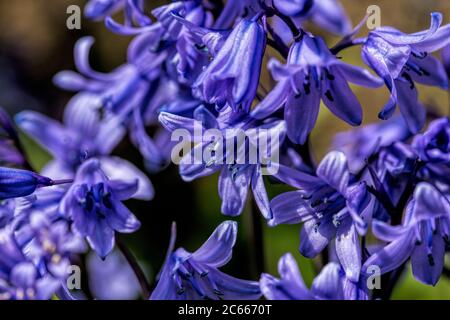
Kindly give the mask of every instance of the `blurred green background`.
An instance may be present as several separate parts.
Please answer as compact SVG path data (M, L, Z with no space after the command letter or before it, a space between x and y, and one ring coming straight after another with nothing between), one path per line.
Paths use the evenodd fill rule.
M25 109L38 110L60 120L64 107L71 95L52 86L52 76L61 69L74 69L72 51L75 41L84 35L93 35L96 40L91 58L94 68L103 71L108 71L123 63L130 38L113 35L102 24L83 20L81 30L71 31L66 28L66 8L73 4L84 5L84 0L0 0L0 104L13 114ZM178 245L190 250L197 248L209 235L218 224L227 218L220 213L220 202L217 192L217 176L201 179L189 184L182 182L175 167L171 166L167 170L151 177L156 189L156 198L150 203L132 202L127 203L143 223L141 230L125 238L152 278L161 266L167 248L171 221L178 221ZM367 7L374 4L380 6L382 24L393 26L407 32L414 32L428 28L432 11L444 12L444 23L450 23L450 0L341 0L355 25L365 16ZM310 284L316 272L316 262L301 257L298 251L300 226L282 226L274 228L263 227L266 262L266 271L277 276L277 261L285 252L292 252L297 259L306 282ZM256 280L254 260L255 254L251 247L248 211L237 219L239 223L239 238L232 261L225 269L232 275ZM394 293L395 299L450 299L450 281L443 277L434 289L414 281L408 269ZM345 123L337 119L322 107L319 121L312 135L313 149L319 160L329 148L335 132L351 129ZM377 90L353 87L363 106L365 123L377 121L377 113L389 96L385 88ZM420 99L443 116L449 108L447 91L420 86ZM27 138L27 149L35 167L39 168L50 158ZM125 141L113 152L140 165L143 161L137 151ZM342 52L343 59L353 64L362 65L358 47ZM339 39L329 36L313 26L307 25L308 29L325 37L331 46ZM269 186L271 197L287 189L281 186ZM163 2L150 0L151 6L155 6ZM269 81L266 73L263 77L265 83ZM362 34L369 32L363 28Z

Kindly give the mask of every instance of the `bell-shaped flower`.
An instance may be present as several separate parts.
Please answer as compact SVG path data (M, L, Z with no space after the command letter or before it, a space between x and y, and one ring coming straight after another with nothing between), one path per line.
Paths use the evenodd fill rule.
M450 245L450 203L448 198L435 187L425 182L417 184L412 200L409 202L402 226L394 226L375 220L373 224L373 233L378 239L388 242L386 246L372 254L365 263L363 267L363 272L371 266L378 266L383 274L398 268L410 258L414 277L423 283L434 286L438 281L443 270L446 247Z
M413 142L412 147L418 154L422 161L450 166L450 122L449 118L445 117L430 123L427 131L422 134L415 137Z
M281 224L295 224L304 222L300 237L300 251L305 257L312 258L318 255L322 250L326 249L330 241L335 237L335 247L338 258L349 280L355 282L359 280L361 265L361 248L359 242L359 235L365 234L370 217L367 210L370 199L364 182L357 182L348 169L347 160L342 152L330 152L321 162L316 171L316 175L307 174L284 167L280 167L280 172L277 177L282 181L301 190L284 193L274 198L271 202L271 207L273 214L273 219L268 222L271 227Z
M430 54L444 47L450 43L450 24L440 27L443 16L439 13L432 13L431 29L411 34L406 34L396 29L389 27L381 27L371 31L363 47L362 56L364 60L384 81L391 94L389 100L378 115L382 119L387 119L394 113L397 104L412 133L418 133L425 124L426 112L423 106L418 100L418 93L415 82L426 85L448 89L448 80L443 64Z
M224 273L218 269L227 263L231 258L237 235L237 223L232 221L225 221L217 227L213 233L205 243L195 252L191 253L182 248L173 251L174 239L174 234L172 234L172 242L157 285L150 298L153 300L201 300L205 299L218 300L255 300L260 298L261 294L258 282L238 279Z
M196 97L208 103L224 106L228 103L234 110L243 110L248 112L255 97L259 82L262 60L264 54L266 42L266 36L263 26L256 20L243 19L233 30L225 42L223 46L211 62L199 76L193 85L193 92Z
M260 281L261 290L264 296L270 300L342 300L346 299L351 300L367 300L367 294L361 287L347 279L345 273L337 262L329 262L321 271L314 280L309 290L305 284L297 264L292 254L287 253L278 261L278 271L280 275L280 279L274 277L268 274L262 274Z
M0 200L27 196L35 192L37 188L45 187L54 185L55 181L47 177L38 174L31 171L10 168L0 167Z
M382 85L382 80L370 74L367 70L347 64L341 61L332 54L322 39L305 34L291 46L286 66L282 66L275 60L271 60L269 67L278 83L266 97L251 113L254 118L263 119L284 106L284 115L287 125L287 135L294 143L303 144L314 127L319 113L320 101L322 100L332 113L353 126L361 125L362 119L362 108L356 97L350 88L348 82L368 87L378 87Z
M73 183L61 201L60 212L67 216L73 223L73 229L86 238L91 247L101 258L105 258L114 248L115 240L115 232L124 233L131 233L135 231L140 227L140 223L133 214L122 202L132 197L138 190L138 180L131 182L125 182L121 180L110 179L102 169L100 162L96 159L90 159L81 165L78 170Z

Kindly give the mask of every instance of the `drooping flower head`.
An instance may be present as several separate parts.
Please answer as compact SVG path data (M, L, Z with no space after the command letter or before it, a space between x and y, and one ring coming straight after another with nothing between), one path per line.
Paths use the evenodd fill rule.
M360 125L362 120L362 110L360 104L348 85L349 82L368 87L377 87L382 85L381 80L371 75L367 70L344 63L334 56L321 38L305 34L291 46L286 66L282 66L275 60L271 60L270 67L273 77L279 82L275 87L259 105L255 107L251 114L258 119L263 119L284 106L284 115L287 125L287 135L294 143L304 144L308 135L314 127L317 119L321 100L337 116L348 123L355 126Z
M409 203L402 226L392 226L375 220L373 224L373 232L378 239L388 242L386 246L373 253L364 264L363 271L374 265L380 267L382 275L399 267L410 258L414 277L425 284L434 285L438 282L444 265L444 258L446 249L450 244L449 240L450 232L450 204L449 199L436 188L428 183L422 182L417 185L413 197Z
M14 237L13 233L9 229L0 230L0 254L2 258L0 260L0 300L48 300L58 289L61 285L61 281L47 274L41 274L37 268L30 260L26 258Z
M410 34L406 34L396 29L389 27L382 27L370 32L361 52L364 60L384 81L391 94L388 102L378 116L382 119L386 119L393 115L397 104L412 133L416 133L421 130L425 123L425 109L418 100L418 94L415 83L441 87L448 90L448 79L444 68L441 62L430 54L446 46L450 41L450 24L440 27L442 20L442 15L438 13L433 13L430 30Z
M285 168L280 169L282 181L301 189L297 191L287 192L276 197L270 202L273 214L273 219L269 221L269 225L274 226L281 224L293 224L304 222L300 237L300 253L309 258L313 258L326 248L332 239L336 238L335 245L337 256L348 278L354 282L358 282L360 274L361 262L361 251L358 234L364 235L370 218L365 211L370 199L364 182L357 182L348 169L347 161L343 153L337 152L330 152L322 161L317 168L316 175L312 175Z
M173 251L173 247L174 237L168 255L164 264L158 284L152 294L150 299L155 300L201 300L205 299L220 300L251 300L258 299L261 295L258 282L237 279L222 272L217 269L224 265L231 259L233 247L235 243L237 234L237 222L225 221L217 227L213 233L205 243L195 252L191 253L182 248Z
M119 180L110 180L102 169L100 162L96 159L90 159L80 166L75 177L74 182L62 200L60 210L64 214L73 221L73 225L74 229L87 239L90 245L102 259L106 257L113 249L115 242L115 232L124 233L130 233L135 231L140 227L140 223L133 214L122 202L134 196L138 189L138 180L131 182L126 182Z
M220 50L213 60L200 75L193 86L193 92L195 96L207 102L224 106L228 103L234 110L243 110L248 112L255 97L259 81L262 59L264 54L266 41L264 29L258 21L247 19L243 19L233 30Z

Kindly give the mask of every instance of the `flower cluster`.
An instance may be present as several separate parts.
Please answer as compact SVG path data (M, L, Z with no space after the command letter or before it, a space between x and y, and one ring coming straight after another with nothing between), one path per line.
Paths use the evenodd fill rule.
M175 1L146 13L144 0L90 0L85 7L85 17L103 22L114 33L131 36L126 63L106 74L91 69L88 56L95 39L86 36L75 43L74 58L77 71L62 71L53 78L58 87L76 93L66 107L62 123L30 110L15 115L15 126L4 112L0 112L0 247L0 299L78 299L87 297L70 291L67 285L69 265L78 263L89 249L102 260L114 262L107 270L119 270L120 279L129 279L131 270L122 267L125 259L135 273L145 299L260 299L367 299L388 298L400 274L410 262L416 280L435 286L444 270L445 253L450 250L450 118L428 113L418 98L417 83L447 89L450 73L450 24L442 25L442 14L432 13L430 29L409 35L390 27L380 27L361 38L356 38L363 23L354 29L338 0L281 0ZM239 228L234 220L221 223L198 250L175 249L175 229L167 256L153 288L125 244L120 241L120 233L134 233L142 224L124 202L129 199L151 200L155 192L147 175L130 162L112 154L115 147L127 137L138 150L149 174L161 171L171 164L177 140L172 137L181 131L189 135L192 148L182 154L179 164L180 177L187 182L217 173L222 214L232 218L243 213L247 203L252 200L270 228L283 224L301 224L299 254L311 259L321 256L322 268L308 290L294 256L287 252L279 261L279 280L262 269L253 280L241 280L218 270L231 259ZM318 120L321 102L338 118L354 127L362 125L364 109L349 83L368 88L387 87L391 97L379 113L380 121L335 136L332 150L317 164L309 140ZM53 157L38 173L29 162L16 126ZM304 29L307 20L343 39L334 48L325 39ZM345 63L338 55L341 50L359 46L365 67ZM269 182L287 185L295 189L269 198ZM375 266L387 287L375 288L368 286ZM268 90L261 75L266 67L274 81ZM98 280L92 285L108 297L107 282ZM277 143L263 146L266 135L277 138ZM119 23L112 17L123 10L125 22ZM130 296L134 294L137 284L130 280ZM92 260L93 274L102 263ZM442 60L431 54L442 49ZM127 259L116 258L118 248ZM253 158L249 149L257 151ZM278 51L278 60L271 55Z

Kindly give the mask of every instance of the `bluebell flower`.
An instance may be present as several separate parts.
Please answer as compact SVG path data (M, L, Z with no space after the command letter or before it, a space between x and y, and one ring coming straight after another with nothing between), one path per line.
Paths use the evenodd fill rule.
M34 212L29 218L29 235L31 237L24 246L28 256L34 263L40 269L41 273L48 273L53 277L65 281L68 275L68 269L71 264L70 259L72 255L86 252L86 247L82 238L73 232L68 221L64 219L52 221L46 213L38 212Z
M382 274L396 269L410 258L414 277L425 284L434 285L438 282L444 265L445 248L449 245L450 221L450 204L449 199L436 188L430 184L423 182L417 185L413 198L409 202L402 226L393 226L374 220L373 225L373 233L379 239L388 242L386 246L372 254L365 263L363 270L373 265L380 266Z
M125 23L127 26L131 26L135 24L140 27L146 26L151 24L151 19L145 15L144 10L144 0L89 0L89 2L85 5L84 10L84 14L88 19L97 20L101 20L107 18L116 13L124 9Z
M38 174L31 171L10 168L0 167L0 200L27 196L33 193L37 188L49 186L53 185L56 182L47 177Z
M396 142L401 141L406 141L411 135L407 126L404 120L401 116L394 116L386 121L379 123L368 124L360 128L353 129L336 135L333 140L333 149L341 151L345 153L348 160L350 169L354 172L357 172L363 168L366 160L381 148L390 146Z
M261 294L259 287L258 282L238 279L228 275L217 269L224 265L231 259L233 247L235 243L237 234L237 222L227 221L219 225L205 243L195 252L191 253L182 248L173 251L173 240L167 257L161 272L160 278L157 285L150 298L153 300L197 300L201 299L224 300L255 300L260 298Z
M194 95L200 99L209 103L216 104L223 106L228 103L235 110L243 110L248 112L255 97L258 86L261 69L262 59L264 54L266 41L265 31L258 21L243 19L233 30L225 42L223 46L211 62L199 76L192 87Z
M122 202L132 197L138 191L138 180L131 182L126 182L119 180L109 179L103 170L100 162L96 159L91 159L83 163L78 170L73 183L61 201L60 212L64 213L73 223L74 230L86 238L91 247L101 258L105 258L114 248L115 240L115 232L126 233L130 233L135 231L140 227L140 223L133 214Z
M300 237L300 251L305 257L313 258L326 248L332 239L336 238L335 245L337 256L349 280L355 282L359 280L361 264L361 251L358 234L364 235L370 218L370 210L365 210L368 206L370 199L364 182L357 182L348 169L347 161L344 154L340 152L331 152L320 162L315 175L308 174L281 167L279 177L284 182L300 189L282 194L274 198L271 202L271 207L273 214L273 219L268 222L271 227L281 224L295 224L304 222Z
M109 15L113 14L118 11L122 9L125 5L126 0L90 0L86 5L84 9L85 16L90 19L97 20L102 19Z
M274 147L281 145L285 136L285 126L284 121L269 118L266 122L255 120L243 112L235 113L228 106L216 116L205 107L201 106L194 113L194 118L183 117L165 112L161 112L159 118L163 126L170 131L185 129L190 135L191 141L197 143L190 153L184 155L180 162L180 173L183 180L188 181L213 174L220 171L219 182L219 195L222 200L222 213L231 216L237 216L243 211L246 201L249 187L251 187L256 202L261 212L265 218L270 219L271 215L268 198L263 179L263 170L272 163L263 163L265 159L260 158L264 151L256 146L259 157L252 162L248 154L251 150L248 146L249 141L265 140ZM208 129L213 129L220 133L220 137L211 137L206 133ZM236 148L227 149L227 142L233 141L237 144ZM276 154L277 150L267 150L269 158ZM201 136L197 136L196 127L201 130ZM261 129L266 130L267 136L263 136ZM240 140L242 132L247 138ZM198 159L198 155L202 155L202 159ZM274 142L273 139L280 139Z
M140 296L140 287L136 276L123 256L117 251L112 251L105 260L100 259L96 254L89 254L87 261L87 265L89 280L89 287L91 290L94 297L101 300L133 300Z
M4 200L0 202L0 230L7 226L13 220L15 212L15 203L14 199L7 199L9 200Z
M16 115L16 122L21 129L52 155L53 159L43 168L42 173L49 176L56 176L62 179L70 179L74 177L77 169L86 159L97 157L110 177L132 182L137 178L139 182L139 191L133 197L149 201L153 196L153 188L148 178L137 168L129 162L117 157L108 156L125 135L125 129L117 118L112 116L102 116L97 104L91 102L97 98L89 94L80 94L73 98L65 110L64 117L64 125L39 113L31 111L25 111Z
M438 13L433 13L430 30L414 33L409 35L390 27L382 27L370 32L368 37L363 46L362 55L364 60L384 81L391 94L388 102L379 114L380 119L386 119L393 115L397 104L412 133L416 133L421 130L425 123L426 111L418 100L418 94L415 83L441 87L448 90L448 79L444 68L441 62L430 54L446 46L450 41L450 24L440 27L442 20L442 15Z
M264 296L270 300L342 300L346 299L353 300L367 300L367 294L361 287L347 279L345 273L337 262L331 262L324 266L313 282L309 290L303 280L301 273L293 256L289 253L280 258L278 265L278 271L281 278L278 279L268 274L262 274L260 281L261 290Z
M58 290L61 285L61 281L47 274L41 275L33 263L25 257L10 230L2 230L0 233L0 254L2 258L0 261L0 300L48 300Z
M338 35L348 35L351 31L351 22L339 0L274 0L273 3L275 8L277 8L283 14L293 18L299 24L306 20L310 20L315 24L328 31Z
M252 111L251 115L259 119L263 119L284 106L284 115L287 125L287 135L294 143L304 144L308 135L314 127L317 119L321 100L337 116L348 123L355 126L360 125L362 121L362 110L360 104L348 85L347 81L367 87L377 87L382 85L381 80L370 74L367 70L344 63L335 57L330 51L322 39L305 34L293 44L290 50L286 66L282 66L276 60L272 60L269 67L274 78L278 83L260 104Z
M417 135L413 140L412 147L418 154L422 161L450 166L450 120L446 117L430 122L426 132L421 135Z

